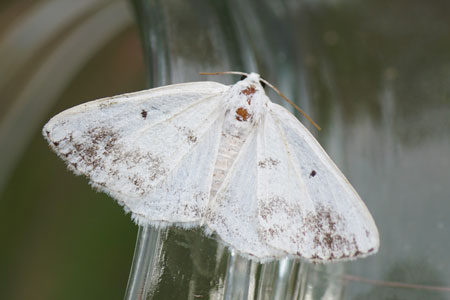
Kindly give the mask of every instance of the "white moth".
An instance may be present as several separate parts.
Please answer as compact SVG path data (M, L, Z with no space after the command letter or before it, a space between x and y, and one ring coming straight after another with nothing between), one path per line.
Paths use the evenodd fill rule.
M90 102L69 109L52 118L43 129L43 133L53 149L67 164L73 172L87 176L93 186L109 194L130 212L135 222L141 225L167 226L172 224L188 228L199 225L218 235L223 242L251 259L265 261L291 255L318 262L346 260L373 254L378 250L379 240L377 228L367 208L353 188L308 130L286 109L270 101L261 85L259 74L252 73L232 86L211 82L198 82L177 84Z

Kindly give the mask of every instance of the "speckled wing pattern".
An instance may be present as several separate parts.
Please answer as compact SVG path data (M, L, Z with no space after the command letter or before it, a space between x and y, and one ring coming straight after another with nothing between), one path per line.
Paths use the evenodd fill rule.
M313 261L343 260L367 256L378 249L378 232L375 224L365 205L350 184L308 130L286 109L271 102L268 111L262 123L257 146L258 166L257 194L259 209L258 217L263 239L268 245L291 254L296 254Z
M208 200L212 174L223 120L222 93L228 86L212 82L180 84L89 102L64 111L53 118L44 126L43 133L56 153L64 160L72 171L89 177L91 184L110 195L123 205L126 210L132 212L132 217L140 224L164 225L175 222L199 222L204 208Z

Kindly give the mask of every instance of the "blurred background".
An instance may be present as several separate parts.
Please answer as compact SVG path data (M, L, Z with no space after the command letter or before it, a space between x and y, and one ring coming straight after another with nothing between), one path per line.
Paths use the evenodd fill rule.
M382 243L379 253L366 259L333 266L341 271L334 279L340 287L332 293L316 295L313 299L450 299L450 116L450 2L443 0L428 1L348 0L223 1L67 0L1 0L0 7L0 229L2 240L0 251L0 299L122 299L125 291L138 229L111 198L91 190L85 178L74 176L49 148L41 135L41 128L50 117L67 108L91 100L167 83L201 80L198 71L256 71L294 100L322 126L319 133L300 117L363 197L379 228ZM306 278L311 286L331 276L325 267L309 265L311 276ZM224 76L207 78L231 84L236 78ZM279 99L269 92L272 99Z

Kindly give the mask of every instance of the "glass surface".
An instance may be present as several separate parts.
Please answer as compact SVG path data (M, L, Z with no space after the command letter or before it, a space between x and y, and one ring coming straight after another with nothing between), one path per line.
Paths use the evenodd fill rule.
M147 290L155 292L153 299L179 299L188 295L193 299L213 299L224 296L231 278L229 266L242 265L248 294L255 299L450 299L450 200L450 33L449 2L445 0L425 1L350 0L232 1L151 1L137 0L133 2L144 45L143 57L133 16L126 1L101 0L79 1L58 0L32 1L0 2L0 230L2 238L0 252L0 299L122 299L129 273L137 228L114 201L102 194L93 192L85 179L73 175L47 146L40 133L42 126L51 116L64 109L86 101L144 88L144 73L148 71L148 85L201 80L212 80L231 84L237 79L232 76L199 76L199 72L228 70L257 71L309 114L323 128L319 133L300 116L363 198L379 227L381 240L380 252L366 259L327 266L285 261L263 265L233 261L229 250L200 230L187 231L175 228L160 233L162 259ZM268 90L272 101L281 102L278 96Z

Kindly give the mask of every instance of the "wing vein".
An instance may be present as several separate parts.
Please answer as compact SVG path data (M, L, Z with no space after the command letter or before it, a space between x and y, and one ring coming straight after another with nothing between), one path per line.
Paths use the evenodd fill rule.
M271 115L283 141L288 159L288 162L293 169L294 173L298 180L297 180L302 190L305 190L305 193L308 199L312 204L313 202L310 193L305 183L299 174L299 172L293 161L294 158L291 156L290 149L289 145L286 138L285 133L279 124L280 121L272 112ZM315 206L313 205L313 206L315 210Z
M191 108L205 101L217 96L219 94L214 94L216 95L210 95L202 98L179 111L173 114L169 117L159 121L155 123L150 124L146 126L145 126L137 132L136 131L136 136L135 140L136 140L142 136L146 132L155 126L168 122L169 122L174 118L179 115ZM216 108L212 114L220 107L220 103L219 101Z
M262 157L266 157L267 142L265 132L265 127L266 117L262 119L261 130L261 138L263 146L264 155L260 156ZM258 180L261 179L264 184L265 185L262 186L267 187L268 178L267 178L266 174L263 174L266 172L261 172L260 168L257 168L257 174L258 174L257 179L257 186L260 186ZM258 214L261 215L261 208L262 204L261 201L262 201L258 196ZM264 199L268 199L269 197L269 192L267 188L265 188L264 195ZM258 173L261 173L263 173L262 174L264 178L261 178L261 177ZM259 147L256 148L259 149Z

